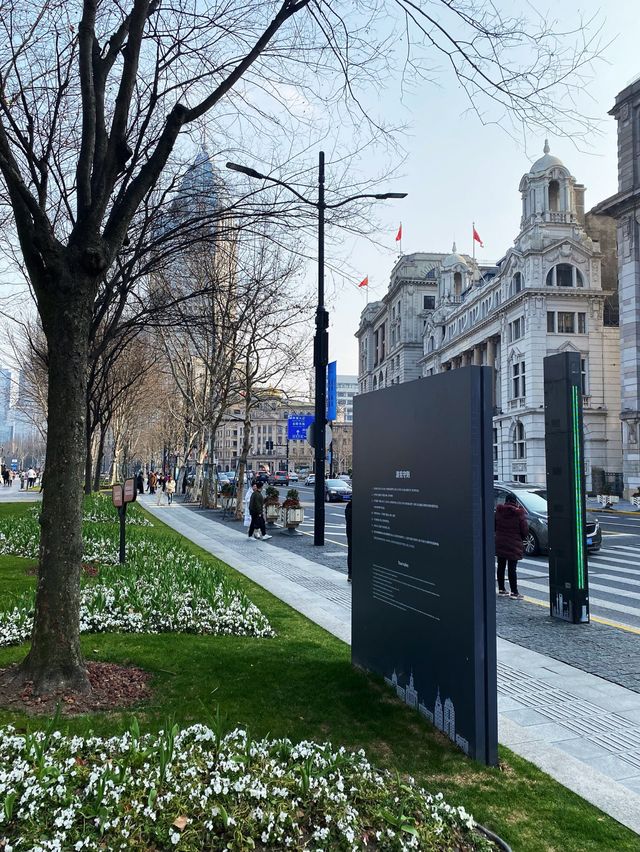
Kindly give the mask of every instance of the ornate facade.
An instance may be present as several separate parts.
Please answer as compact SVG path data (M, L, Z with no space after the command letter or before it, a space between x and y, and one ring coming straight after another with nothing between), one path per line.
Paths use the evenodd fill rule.
M584 212L584 189L546 143L543 155L521 179L522 213L518 237L496 266L481 265L453 248L449 255L412 255L396 263L387 296L364 310L358 332L360 392L472 364L494 367L494 478L545 484L543 357L567 350L579 351L582 360L586 474L588 488L601 487L603 474L622 471L620 423L619 362L617 316L617 275L609 251L604 258L600 241L613 245L613 219ZM421 352L415 355L415 337L420 339ZM415 272L411 278L403 271L407 267ZM400 364L394 359L405 348ZM393 337L394 322L401 335Z
M638 362L640 347L640 78L619 93L611 113L618 122L618 193L597 206L596 212L614 216L617 223L618 260L620 299L621 410L625 496L629 497L640 490L640 366Z
M600 243L589 236L590 225L584 215L584 189L545 142L544 154L521 179L522 216L518 238L494 268L476 266L453 252L443 261L439 279L437 307L425 325L422 372L424 376L470 364L487 365L495 368L494 408L494 475L496 479L545 484L543 357L567 350L581 353L587 488L601 487L602 474L621 471L621 444L619 424L619 388L618 327L605 323L605 304L613 318L610 302L615 294L615 281L607 280L603 290ZM591 224L606 231L607 221L591 216Z

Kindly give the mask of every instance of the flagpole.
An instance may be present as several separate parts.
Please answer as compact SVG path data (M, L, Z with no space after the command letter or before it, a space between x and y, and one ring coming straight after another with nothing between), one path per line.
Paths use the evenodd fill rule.
M475 222L472 222L472 253L474 264L475 262Z

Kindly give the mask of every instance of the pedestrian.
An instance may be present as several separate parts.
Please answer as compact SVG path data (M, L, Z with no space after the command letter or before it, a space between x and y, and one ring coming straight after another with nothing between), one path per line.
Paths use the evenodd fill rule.
M27 490L30 488L35 486L36 476L36 472L32 467L27 470Z
M176 489L176 483L172 476L169 474L165 482L165 488L167 496L168 505L172 505L173 499L174 494Z
M19 474L20 484L20 490L24 490L25 480L25 474L23 470L20 470Z
M244 497L244 514L243 525L248 529L251 524L251 517L249 507L250 500L252 495L256 488L255 483L253 484L249 484Z
M249 510L251 521L248 533L249 539L254 538L261 540L267 540L272 537L266 533L266 527L263 513L264 507L264 498L262 494L262 482L257 482L255 490L250 497L249 506Z
M156 490L157 477L155 471L150 471L148 477L149 494L155 494Z
M346 538L347 536L347 563L348 575L347 579L350 584L352 581L352 498L347 503L345 510Z
M517 563L523 556L523 541L528 534L528 526L524 510L518 503L514 494L508 492L504 504L498 504L495 511L495 547L497 559L497 571L498 591L499 595L507 595L505 584L505 567L508 567L508 577L510 589L510 597L514 599L524 599L518 590L517 579Z
M144 478L142 470L140 470L137 475L136 480L136 484L137 490L139 494L144 494Z

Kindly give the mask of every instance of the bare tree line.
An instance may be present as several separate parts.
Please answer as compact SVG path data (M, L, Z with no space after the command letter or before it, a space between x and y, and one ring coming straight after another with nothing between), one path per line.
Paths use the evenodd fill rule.
M136 0L122 4L83 0L68 3L2 0L0 19L0 195L33 292L47 346L47 481L41 515L41 553L34 628L29 654L12 678L13 687L32 680L37 691L89 688L78 636L82 495L87 457L87 387L94 341L108 341L107 328L138 316L145 301L141 282L120 286L118 277L147 209L153 208L157 194L174 184L189 157L186 135L207 129L240 153L249 140L271 155L283 135L287 146L303 132L309 141L335 129L342 140L389 132L368 108L381 80L394 73L396 61L413 81L426 79L428 62L442 61L466 91L480 119L587 132L591 126L570 103L559 103L558 90L571 95L580 83L579 74L598 47L579 27L573 37L556 32L544 22L506 17L492 2L445 0L358 0L354 3L289 0L275 2L199 0L175 4ZM295 98L311 106L306 117Z

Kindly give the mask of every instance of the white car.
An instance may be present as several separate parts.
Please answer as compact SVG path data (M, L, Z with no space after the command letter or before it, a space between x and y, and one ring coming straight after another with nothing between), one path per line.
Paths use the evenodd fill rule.
M289 481L292 482L298 482L298 475L294 472L290 472L289 475Z
M305 486L315 485L315 474L309 474L305 480L304 482Z

